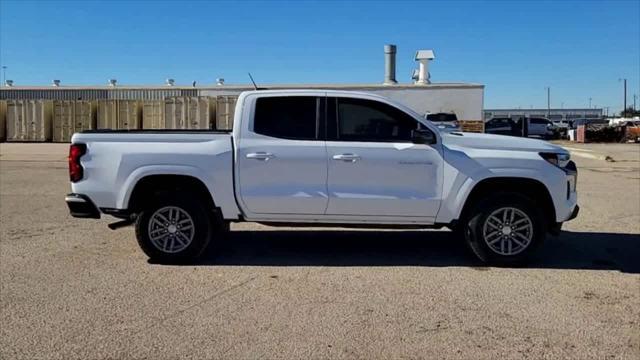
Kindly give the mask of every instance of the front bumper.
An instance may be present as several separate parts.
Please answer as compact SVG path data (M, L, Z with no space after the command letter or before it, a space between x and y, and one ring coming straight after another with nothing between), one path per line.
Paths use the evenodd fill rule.
M575 219L578 215L580 209L579 205L576 204L570 216L565 220L568 221Z
M69 209L70 213L73 217L82 218L89 218L100 219L100 212L93 202L85 195L72 193L65 196L65 201Z

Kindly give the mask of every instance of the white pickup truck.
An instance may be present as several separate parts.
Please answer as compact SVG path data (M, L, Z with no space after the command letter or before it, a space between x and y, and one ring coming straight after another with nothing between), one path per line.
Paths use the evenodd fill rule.
M210 243L222 240L231 222L251 221L274 225L307 226L315 225L432 228L448 227L464 239L478 258L489 263L511 263L524 261L543 240L547 232L558 233L563 222L573 219L578 213L576 187L577 171L566 150L544 141L496 135L454 132L441 133L420 115L402 105L372 94L322 90L260 90L242 93L237 100L233 132L176 130L154 131L95 130L74 134L70 148L69 169L72 192L65 197L72 216L95 219L105 214L123 219L110 228L134 224L139 245L149 257L160 262L188 261L199 256Z

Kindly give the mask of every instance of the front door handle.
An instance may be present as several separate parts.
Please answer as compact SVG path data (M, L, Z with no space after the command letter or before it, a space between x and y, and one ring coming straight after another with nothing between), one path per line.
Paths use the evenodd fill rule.
M335 160L347 162L351 162L352 163L357 161L361 159L360 155L350 153L346 153L344 154L334 155L332 158Z
M276 156L271 153L265 152L256 152L254 153L250 153L246 154L246 158L251 159L266 161Z

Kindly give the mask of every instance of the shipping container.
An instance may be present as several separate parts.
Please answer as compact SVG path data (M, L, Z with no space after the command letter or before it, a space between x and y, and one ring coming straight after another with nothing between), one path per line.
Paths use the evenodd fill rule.
M165 129L165 118L164 114L165 106L164 101L145 101L142 105L142 129Z
M142 112L142 107L139 101L133 100L119 100L117 105L118 109L118 120L117 118L118 129L140 129Z
M69 142L74 133L96 128L96 117L97 103L90 101L53 101L53 142Z
M179 129L186 128L187 118L187 102L186 98L180 97L172 97L165 99L165 128L170 129Z
M117 117L118 101L116 100L98 100L97 126L98 129L117 129L118 127Z
M19 141L42 142L51 140L51 127L53 107L52 101L44 100L11 100L7 102L7 141Z
M189 124L188 128L193 129L211 129L212 121L215 110L215 103L212 98L206 97L188 97L188 118Z
M6 132L6 120L7 106L7 102L3 100L0 100L0 141L1 141L5 140Z
M215 130L231 130L233 127L233 122L236 104L238 96L217 96L216 101L216 113Z
M211 97L173 97L165 99L165 127L169 129L211 129L212 122L215 111L215 103Z
M98 129L140 129L141 118L142 114L142 107L139 101L133 100L102 100L98 102L98 112L97 123Z

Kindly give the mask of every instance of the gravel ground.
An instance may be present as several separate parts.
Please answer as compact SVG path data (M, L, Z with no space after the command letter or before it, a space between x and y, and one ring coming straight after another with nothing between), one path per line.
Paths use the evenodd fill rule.
M107 230L110 219L85 220L70 218L62 197L69 189L65 159L68 146L61 144L1 144L0 149L0 358L66 359L125 358L441 358L478 359L512 358L639 359L640 351L640 146L632 144L590 145L570 144L579 168L580 217L566 225L560 237L550 237L531 264L521 268L483 267L467 254L462 244L445 231L403 231L270 228L254 224L236 224L230 240L196 266L164 266L149 263L136 244L133 229ZM616 162L601 160L608 155Z

